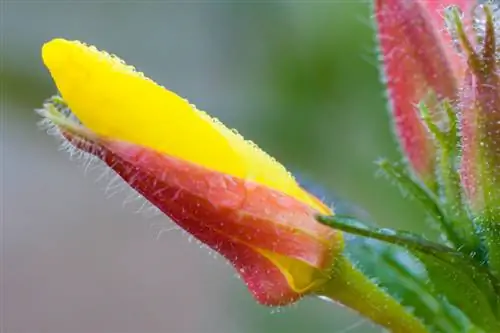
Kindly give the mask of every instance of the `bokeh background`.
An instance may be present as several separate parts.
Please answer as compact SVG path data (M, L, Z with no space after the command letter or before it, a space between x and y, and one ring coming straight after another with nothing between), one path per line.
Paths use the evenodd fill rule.
M400 197L398 190L376 175L374 160L382 156L397 160L401 158L393 136L377 63L375 38L369 2L352 0L338 1L43 1L1 0L0 34L1 134L1 190L0 194L2 227L1 298L1 328L8 333L54 332L68 333L93 332L102 333L303 332L381 332L348 309L316 299L307 299L294 306L275 310L258 306L227 264L172 227L167 218L140 208L140 202L124 203L130 190L125 189L115 195L109 179L98 179L103 170L85 173L81 163L69 159L67 154L58 151L58 142L37 127L38 116L32 111L56 90L40 59L40 44L54 37L78 39L117 54L163 85L180 94L254 141L308 181L322 185L340 205L362 207L376 224L427 233L424 217L414 204Z

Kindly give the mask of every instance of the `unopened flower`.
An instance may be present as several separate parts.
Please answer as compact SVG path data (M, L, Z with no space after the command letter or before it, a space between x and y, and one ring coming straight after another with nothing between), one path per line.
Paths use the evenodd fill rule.
M463 65L461 58L454 50L450 35L445 27L444 12L447 5L453 5L467 12L473 4L473 0L446 0L438 1L416 0L375 0L375 11L381 56L396 132L404 153L411 167L423 182L433 189L435 181L436 148L426 127L422 122L416 104L424 102L437 122L441 116L437 113L437 106L440 100L447 99L456 100Z
M77 121L48 102L41 114L53 122L64 138L77 148L101 159L133 188L190 234L228 259L238 272L255 298L261 303L269 305L287 304L318 288L330 278L332 267L343 248L342 234L315 221L316 214L332 214L331 210L316 198L304 190L284 167L256 146L177 95L152 81L118 58L76 41L54 39L43 46L42 56L64 101Z

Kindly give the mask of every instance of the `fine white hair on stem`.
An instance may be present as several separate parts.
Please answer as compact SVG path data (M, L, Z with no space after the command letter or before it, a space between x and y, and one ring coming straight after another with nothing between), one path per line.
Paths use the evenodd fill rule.
M164 234L176 232L181 231L179 227L174 224L170 225L165 225L167 224L163 222L165 221L159 221L157 222L153 222L150 226L151 230L152 228L156 235L156 237L155 235L156 240L161 240L160 239Z

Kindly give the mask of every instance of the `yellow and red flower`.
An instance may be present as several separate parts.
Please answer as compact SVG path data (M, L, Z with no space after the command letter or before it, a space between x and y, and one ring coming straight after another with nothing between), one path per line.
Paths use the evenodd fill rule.
M48 105L43 113L72 145L101 159L133 188L172 219L178 225L231 262L257 300L265 305L281 305L289 303L318 288L329 279L333 264L343 248L342 234L315 221L316 214L332 214L331 210L315 197L304 190L284 167L256 146L174 93L157 84L118 58L77 41L54 39L43 46L42 56L64 101L79 121L72 120Z

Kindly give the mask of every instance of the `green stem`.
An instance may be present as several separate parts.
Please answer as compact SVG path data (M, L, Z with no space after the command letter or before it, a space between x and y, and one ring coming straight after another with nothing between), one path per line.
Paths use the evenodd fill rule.
M500 280L500 226L497 222L487 218L482 217L477 219L478 226L485 243L488 250L488 264L493 276Z
M337 264L332 278L316 293L319 295L340 303L356 311L365 317L395 333L429 333L420 320L415 317L409 312L397 301L381 289L365 275L355 268L346 258L341 258Z

